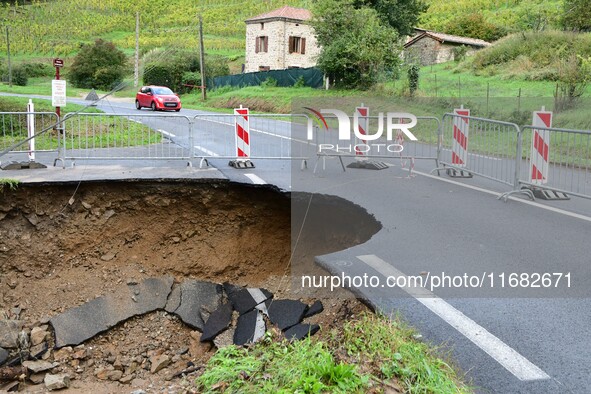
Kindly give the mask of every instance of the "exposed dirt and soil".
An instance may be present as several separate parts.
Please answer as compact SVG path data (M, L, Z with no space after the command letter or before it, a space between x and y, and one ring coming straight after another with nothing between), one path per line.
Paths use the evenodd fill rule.
M323 272L313 264L313 256L343 249L365 241L379 229L379 224L358 207L341 200L320 196L312 200L305 194L291 196L273 189L218 182L126 182L20 185L14 192L5 188L0 196L0 318L19 318L28 329L45 324L48 318L99 296L108 294L127 282L171 274L179 283L184 278L194 278L252 287L265 287L279 298L301 298L305 302L311 302L310 296L293 289L290 279L290 261L311 274ZM181 392L190 386L191 379L172 377L189 364L203 365L215 349L211 344L200 344L197 333L163 310L132 319L72 350L50 352L46 355L50 360L61 359L54 372L67 373L72 379L71 392L129 392L139 388L149 392ZM359 302L343 293L341 298L323 299L326 311L312 319L324 328L333 327L349 315L364 309ZM297 212L313 213L302 232L298 232L300 246L291 257L292 226L300 227L301 221L292 218L292 207ZM162 354L170 356L171 364L159 372L151 373L149 360ZM113 378L120 374L108 371L119 371L134 378L122 383ZM27 385L27 392L45 392L43 385ZM357 231L350 231L351 224L346 221L354 221Z

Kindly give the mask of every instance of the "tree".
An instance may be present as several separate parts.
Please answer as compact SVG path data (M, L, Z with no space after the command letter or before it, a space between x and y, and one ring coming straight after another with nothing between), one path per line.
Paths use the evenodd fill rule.
M395 69L399 66L400 60L399 56L400 48L398 35L396 31L382 22L376 10L365 6L356 9L353 0L319 0L313 9L314 18L312 22L321 52L317 60L317 66L331 78L337 86L361 88L367 88L375 83L379 72L383 70Z
M428 10L428 5L421 0L355 0L354 5L358 8L368 6L376 10L380 18L384 24L388 25L397 31L400 36L410 35L414 35L414 27L417 25L420 15Z
M128 70L127 58L123 52L115 47L113 43L105 41L101 39L97 39L93 45L89 44L84 44L76 56L69 72L69 79L75 87L84 88L94 88L104 90L109 90L113 88L122 81L125 74Z
M563 25L566 30L576 31L580 32L585 31L591 31L591 7L588 0L564 0L563 19Z

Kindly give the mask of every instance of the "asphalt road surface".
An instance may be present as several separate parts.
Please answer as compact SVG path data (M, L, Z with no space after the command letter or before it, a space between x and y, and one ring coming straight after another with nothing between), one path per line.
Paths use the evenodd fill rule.
M217 169L214 175L242 183L271 184L288 191L300 191L341 197L363 207L381 223L382 229L364 244L332 254L317 257L317 262L337 278L375 278L372 283L352 283L351 289L385 315L400 315L420 331L424 340L442 346L479 393L591 393L591 271L591 202L576 197L568 201L532 202L517 196L504 203L495 198L510 188L482 178L457 179L429 174L436 164L431 160L417 160L411 173L409 160L389 159L385 170L342 169L338 158L318 159L312 155L306 162L308 169L302 169L303 160L276 159L297 152L303 156L317 148L305 140L305 128L292 127L280 119L267 119L251 126L254 156L269 157L254 161L256 168L236 169L229 166L227 156L233 154L233 128L221 119L197 119L194 126L200 130L192 141L211 166ZM136 111L131 104L104 101L98 107L107 112L136 115L150 111ZM186 144L190 141L171 117L153 126L164 131L174 127L173 143ZM400 281L423 278L425 286L411 286ZM193 118L203 112L183 109L180 114ZM105 163L84 163L76 165L91 167ZM146 164L134 161L135 167ZM344 158L345 165L353 158Z

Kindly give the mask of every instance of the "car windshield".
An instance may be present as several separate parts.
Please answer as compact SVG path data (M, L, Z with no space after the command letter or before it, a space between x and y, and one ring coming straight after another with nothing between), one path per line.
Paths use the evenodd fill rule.
M169 88L163 87L152 88L154 94L165 95L172 95L174 94Z

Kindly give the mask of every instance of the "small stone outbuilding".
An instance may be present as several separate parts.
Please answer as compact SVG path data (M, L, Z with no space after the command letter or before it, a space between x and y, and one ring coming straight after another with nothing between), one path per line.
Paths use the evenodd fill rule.
M419 61L422 66L441 63L454 60L454 48L465 46L467 49L466 55L471 55L476 51L489 46L492 44L483 40L446 34L419 29L414 30L418 33L404 44L404 57L407 59L415 59Z

